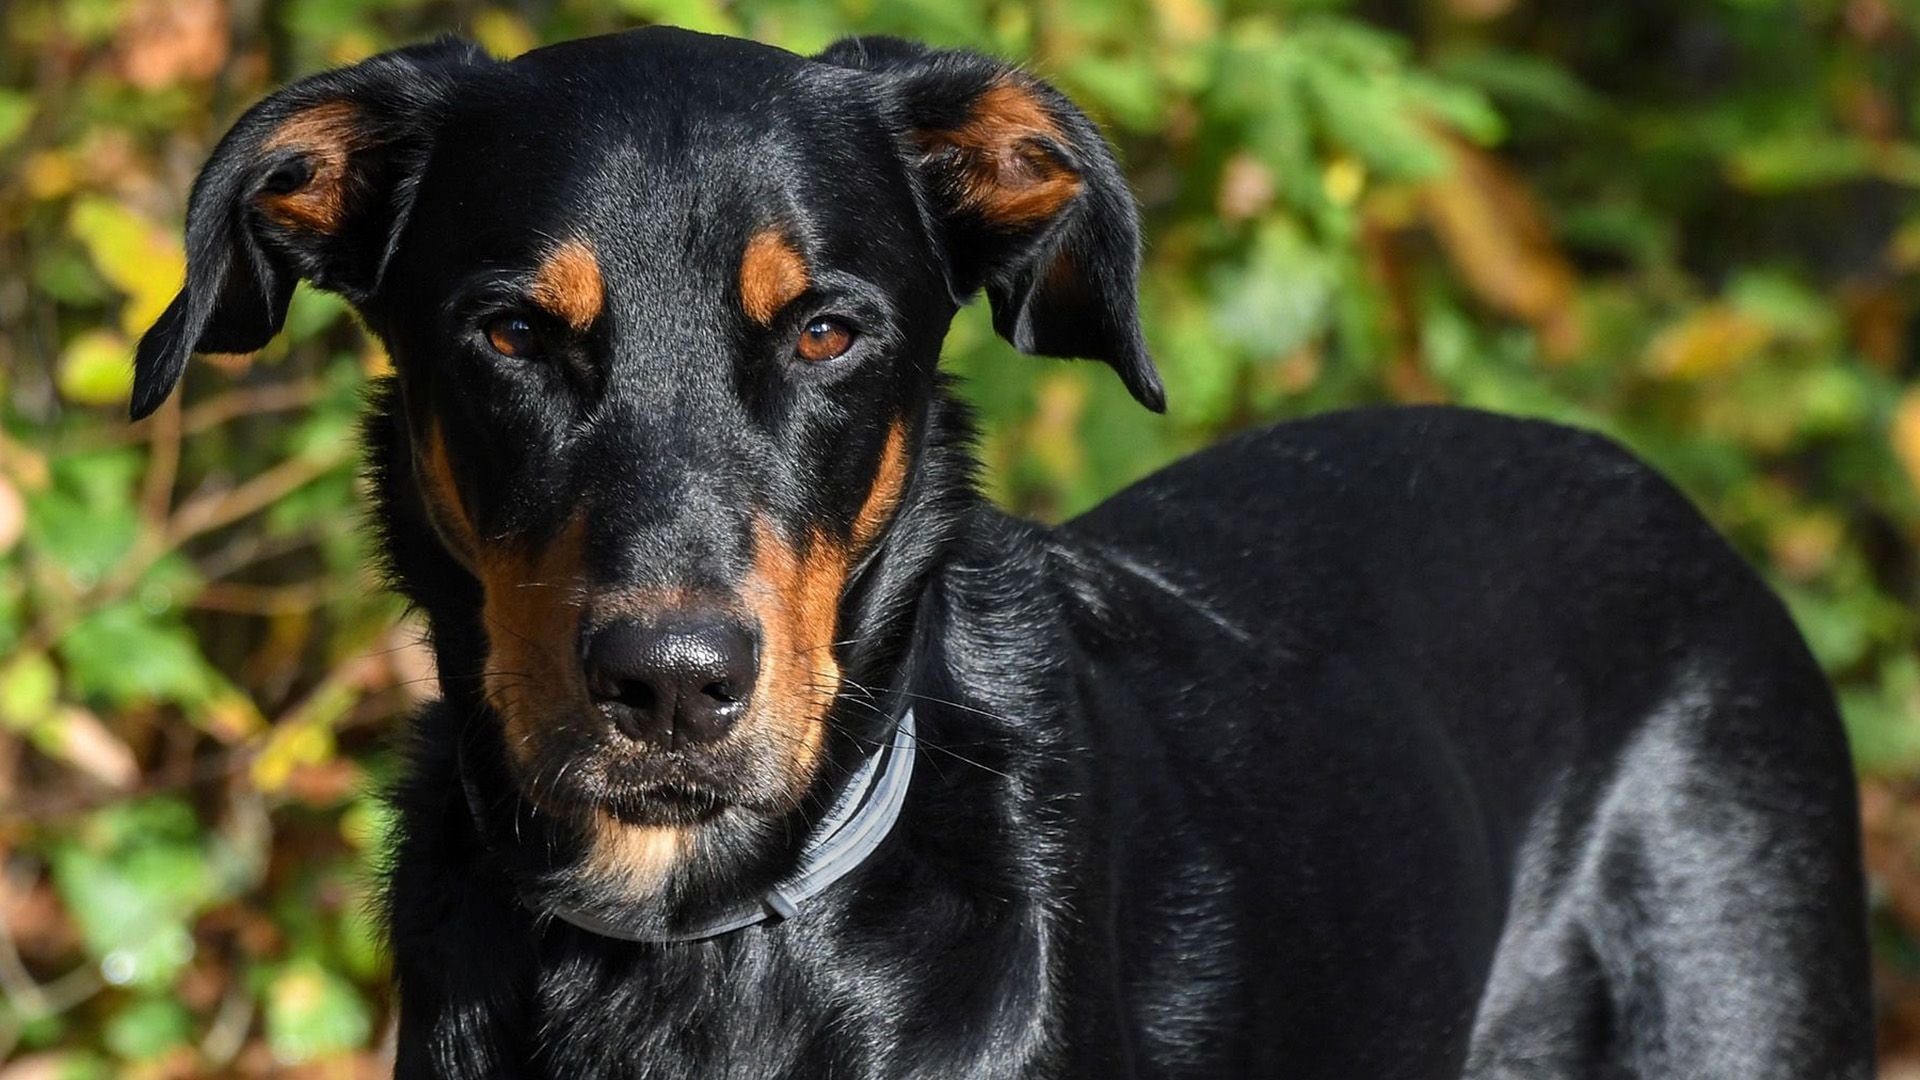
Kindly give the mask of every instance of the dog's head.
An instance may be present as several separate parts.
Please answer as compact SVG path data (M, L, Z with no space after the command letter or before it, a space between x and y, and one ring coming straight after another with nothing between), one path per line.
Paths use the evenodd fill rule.
M133 414L143 416L170 394L193 351L254 351L279 330L297 279L346 296L393 355L409 490L443 551L474 583L486 648L473 673L498 719L511 774L535 806L590 825L606 858L629 869L666 864L701 824L726 811L790 813L818 776L849 637L842 602L850 580L879 547L913 487L939 347L955 309L984 287L999 331L1024 352L1105 360L1143 403L1160 408L1161 389L1136 327L1136 214L1108 149L1087 117L1041 80L976 55L937 52L887 38L846 40L813 59L737 40L650 29L545 48L503 64L455 41L405 49L289 86L251 109L222 141L195 186L188 216L189 271L183 291L139 346Z

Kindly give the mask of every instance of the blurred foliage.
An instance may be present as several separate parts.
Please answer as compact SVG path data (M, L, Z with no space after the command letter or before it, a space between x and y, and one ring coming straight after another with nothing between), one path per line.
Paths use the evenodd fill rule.
M131 429L122 420L131 340L168 301L182 274L179 220L193 172L237 111L287 78L451 28L506 56L563 37L662 20L814 50L846 31L891 32L1023 58L1086 105L1120 146L1149 224L1144 310L1173 404L1170 418L1149 417L1100 369L1014 356L975 310L958 323L947 352L983 409L993 494L1018 510L1057 519L1158 465L1247 424L1359 402L1444 400L1556 418L1610 431L1666 469L1780 588L1838 689L1863 770L1891 1076L1920 1037L1920 670L1915 610L1920 532L1920 383L1914 342L1920 182L1920 6L1909 0L1653 0L1584 5L1525 0L1222 3L1218 0L530 0L492 5L421 0L8 0L0 9L0 1036L1 1078L375 1073L390 1015L368 898L394 719L430 690L431 664L368 570L351 439L360 386L387 361L334 299L302 291L282 338L258 356L207 357L160 415Z

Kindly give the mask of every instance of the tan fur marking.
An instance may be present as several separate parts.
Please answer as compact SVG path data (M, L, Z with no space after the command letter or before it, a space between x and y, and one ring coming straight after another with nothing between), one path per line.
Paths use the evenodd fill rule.
M840 687L841 672L833 653L840 597L849 567L845 549L818 530L810 533L804 546L789 545L770 521L756 522L754 564L742 592L759 621L761 633L761 668L752 701L757 720L782 736L792 748L788 760L788 779L793 791L801 791L814 773L824 741L824 716Z
M763 325L770 324L782 308L803 293L810 282L804 259L778 230L767 229L756 233L749 239L742 257L739 282L742 307L750 318Z
M533 760L531 717L552 711L559 702L584 712L589 706L582 673L573 648L582 611L586 577L582 563L585 518L577 516L548 545L531 551L516 551L485 544L479 548L476 563L484 594L482 617L490 648L482 682L488 701L502 717L508 751L523 767Z
M584 331L600 316L604 301L604 285L593 251L580 240L567 240L552 251L541 264L532 283L531 296L535 302L577 330Z
M1056 122L1033 92L1011 77L993 83L975 102L967 121L954 129L918 132L917 138L930 159L946 159L959 174L961 208L998 224L1012 226L1032 225L1056 215L1080 193L1084 185L1080 177L1033 143L1042 138L1064 146L1067 141Z
M855 518L852 531L853 545L856 550L866 549L890 520L898 505L904 489L908 466L904 423L896 419L890 426L872 485Z
M357 122L358 110L348 102L332 102L308 108L287 119L263 142L264 153L290 148L300 151L311 171L306 183L291 192L261 194L256 201L270 218L283 225L325 233L337 231L348 211L350 188L348 172L352 155L366 144L367 139Z
M430 521L453 555L469 568L473 568L478 542L477 533L460 497L448 456L443 433L435 422L426 433L424 450L416 455L416 472Z
M603 811L596 816L588 858L589 867L600 877L616 881L638 894L654 893L664 886L673 869L691 852L693 837L692 830L671 826L640 826L621 822Z
M517 552L495 546L481 547L476 561L484 595L482 615L489 645L483 681L487 701L502 719L504 743L521 776L522 789L535 804L558 816L577 815L576 807L546 804L540 778L525 776L539 758L535 746L541 734L535 725L545 716L590 715L591 707L580 665L572 650L583 612L586 580L582 562L585 517L576 516L555 540L538 550ZM589 873L639 894L652 893L663 887L673 870L692 850L693 830L667 826L640 826L622 822L600 809L586 820L588 847L585 863Z

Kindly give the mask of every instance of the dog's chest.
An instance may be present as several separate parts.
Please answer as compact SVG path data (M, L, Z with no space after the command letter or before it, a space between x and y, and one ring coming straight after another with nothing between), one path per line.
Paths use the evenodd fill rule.
M542 1074L557 1078L753 1080L782 1077L867 1075L860 1051L868 1024L861 1010L837 1006L804 964L759 941L648 946L608 943L594 954L562 956L544 970L536 995L537 1024L546 1037L535 1040Z

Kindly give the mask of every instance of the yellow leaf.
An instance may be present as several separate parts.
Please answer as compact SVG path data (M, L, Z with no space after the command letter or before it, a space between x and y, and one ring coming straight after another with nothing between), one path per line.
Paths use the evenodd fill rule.
M359 62L379 51L379 43L369 34L363 30L353 29L345 32L333 41L325 51L329 62L336 65L345 65Z
M1896 409L1891 426L1891 437L1893 449L1916 490L1920 490L1920 386L1906 391Z
M1051 478L1065 484L1077 483L1084 474L1085 466L1078 429L1086 404L1087 386L1076 370L1051 373L1041 378L1036 385L1037 407L1028 432L1027 450Z
M1698 379L1721 374L1740 366L1764 350L1773 339L1773 331L1763 323L1729 306L1714 304L1702 308L1661 332L1648 347L1649 368L1657 375L1680 380Z
M269 990L275 1007L285 1011L304 1014L313 1010L324 998L326 988L324 982L316 973L302 969L288 970L273 981Z
M69 217L69 231L82 243L104 280L128 298L122 314L122 329L129 334L139 334L163 312L184 279L185 259L183 248L172 232L147 221L123 204L105 198L91 197L76 201Z
M43 201L57 199L71 192L77 182L77 169L72 155L64 150L49 149L36 152L28 157L21 168L21 185L31 198Z
M512 13L495 8L485 8L473 17L471 28L474 38L490 53L502 59L509 59L531 50L538 44L538 39L526 22Z
M1160 28L1169 40L1181 44L1204 41L1218 32L1218 12L1215 4L1208 0L1154 0L1153 6Z
M1363 192L1367 177L1365 164L1356 158L1348 155L1339 155L1328 163L1323 171L1322 187L1329 200L1339 206L1351 206Z
M282 723L273 732L251 766L251 777L256 787L263 792L276 793L285 789L296 768L302 765L318 764L331 757L335 748L332 730L324 724L309 722Z
M230 691L220 694L207 703L202 714L194 717L195 723L221 741L230 745L251 737L266 728L267 722L253 702L243 694Z
M109 330L95 330L81 334L70 342L61 356L57 379L60 390L69 400L85 405L111 405L124 402L130 394L132 386L131 348L124 338Z

